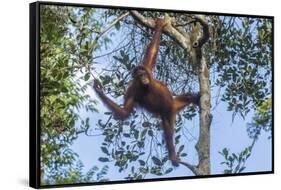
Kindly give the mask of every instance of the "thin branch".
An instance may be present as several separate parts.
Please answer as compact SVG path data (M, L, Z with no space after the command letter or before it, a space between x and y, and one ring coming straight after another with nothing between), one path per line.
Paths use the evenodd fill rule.
M129 12L127 12L118 17L105 28L101 31L100 30L99 35L96 36L96 39L99 38L110 29L114 26L116 26L114 25L125 17L129 15Z
M153 138L154 137L151 137L150 146L149 155L148 155L146 160L146 164L148 164L148 161L151 156L152 152Z
M189 169L197 176L199 175L198 168L194 165L191 164L187 162L181 161L178 162L178 163L183 165L187 167Z
M128 42L128 43L123 46L122 46L111 51L104 54L100 55L97 56L92 58L93 60L96 59L106 56L107 56L120 50L121 49L122 49L129 45L131 42ZM116 46L118 47L124 40L119 44Z
M186 128L187 133L191 136L192 139L196 141L197 140L199 140ZM187 137L187 136L184 131L183 129L182 131L183 135L189 140Z
M217 107L219 105L220 101L219 102L221 95L221 88L223 87L219 87L218 92L216 97L213 98L216 98L214 108L213 106L212 111L214 111Z

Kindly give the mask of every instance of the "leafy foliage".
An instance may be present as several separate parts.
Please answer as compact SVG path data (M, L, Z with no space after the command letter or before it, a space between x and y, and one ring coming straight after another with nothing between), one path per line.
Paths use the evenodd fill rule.
M253 122L247 124L247 131L250 138L257 139L259 135L260 135L262 130L267 131L265 132L270 132L269 138L271 138L272 122L272 99L270 98L263 102L257 109L257 111L253 118Z
M272 76L271 70L272 60L272 24L270 20L266 19L261 19L240 17L236 18L230 17L225 17L220 23L224 26L220 28L220 35L217 43L218 47L214 57L211 59L216 66L216 71L218 74L216 84L224 88L225 92L222 97L222 100L228 103L228 111L233 111L233 118L237 113L244 118L251 109L255 109L259 106L272 94L271 90Z
M234 153L229 153L229 149L225 148L220 152L219 153L224 157L225 161L221 162L222 165L226 165L228 167L224 171L225 174L237 173L241 173L246 169L245 164L247 160L250 156L252 152L253 144L251 146L247 147L242 151L241 152L236 154Z
M85 109L92 112L96 111L95 106L95 101L91 100L89 95L86 94L86 85L81 84L89 79L86 77L82 78L77 78L77 70L73 58L69 52L74 51L73 47L76 46L66 37L68 32L67 24L69 23L68 16L72 10L71 8L52 6L41 6L40 45L40 103L41 147L41 177L42 185L53 184L76 183L81 182L85 179L94 180L93 175L98 172L98 167L94 167L94 172L82 175L83 164L79 161L79 156L70 147L78 137L78 134L86 130L88 122L79 117L79 109ZM75 124L79 121L82 123L79 128ZM94 179L100 181L101 176Z

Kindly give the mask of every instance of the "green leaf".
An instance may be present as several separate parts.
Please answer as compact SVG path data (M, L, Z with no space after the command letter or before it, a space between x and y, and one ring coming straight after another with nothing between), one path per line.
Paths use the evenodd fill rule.
M232 170L225 169L224 172L226 174L231 174L232 172Z
M120 53L122 57L125 57L126 55L124 51L125 50L120 50Z
M241 167L238 171L239 174L240 172L241 174L242 170L243 172L246 167L242 166L244 167Z
M151 126L150 122L143 122L142 125L144 127L150 127Z
M144 167L141 167L139 168L140 172L145 174L148 173L148 169Z
M152 137L153 136L153 132L150 128L150 130L148 130L148 135Z
M142 131L141 134L141 138L144 138L147 133L148 129L146 129Z
M98 160L102 162L109 162L109 159L105 157L100 157Z
M235 168L234 173L237 173L240 167L240 164L238 164Z
M114 56L112 57L121 63L125 62L123 60L123 59L120 58L116 56Z
M184 157L188 156L187 155L187 153L183 153L179 156Z
M228 155L228 153L229 153L227 148L224 148L222 151L222 152L226 159L227 159Z
M139 148L143 148L144 147L144 143L145 142L141 141L137 143L137 145Z
M145 165L145 161L141 160L138 160L141 166L144 166Z
M139 135L139 131L135 130L134 134L134 138L137 139L138 139Z
M153 155L152 160L154 164L159 166L163 164L161 162L158 158L154 156Z
M181 145L178 151L180 153L183 151L184 147L184 145Z
M66 86L62 86L61 89L61 90L63 93L67 93L68 92L68 88Z
M87 81L88 81L90 77L90 73L89 72L85 74L87 75L84 76L84 80Z
M105 147L101 147L102 152L103 152L108 155L109 155L108 149Z
M167 174L173 171L173 168L170 168L166 170L165 173L166 174Z
M117 22L115 25L116 30L119 31L120 29L120 22Z
M238 160L238 158L236 154L232 153L232 157L237 160Z
M179 135L175 137L175 141L179 141L179 140L181 137L181 135Z

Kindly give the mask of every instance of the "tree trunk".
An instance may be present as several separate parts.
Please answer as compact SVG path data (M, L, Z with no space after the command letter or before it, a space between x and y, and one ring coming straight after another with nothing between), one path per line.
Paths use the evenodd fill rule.
M198 73L200 92L201 98L200 96L199 125L199 138L197 143L195 147L198 153L198 164L196 167L197 171L195 175L210 175L210 128L212 117L210 110L211 103L210 100L210 88L209 75L208 64L203 51L203 45L208 41L209 37L209 33L208 24L204 16L198 16L197 18L199 22L195 25L191 27L191 35L190 33L191 41L191 50L190 55L192 64L195 66L193 67L198 69Z
M204 56L201 57L199 72L199 81L201 97L200 100L200 118L199 139L196 145L196 149L198 153L198 159L199 157L197 169L198 167L198 175L209 175L210 173L210 128L212 117L212 116L210 112L210 90L209 77L209 73L206 60Z

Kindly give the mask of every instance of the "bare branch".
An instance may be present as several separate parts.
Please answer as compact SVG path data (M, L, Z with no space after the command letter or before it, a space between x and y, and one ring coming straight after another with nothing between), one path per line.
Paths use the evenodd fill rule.
M199 175L198 168L196 166L189 163L187 162L181 161L177 163L181 164L185 166L193 172L196 176Z
M147 18L145 17L137 11L136 10L132 10L131 12L130 10L130 14L139 22L143 25L144 25L152 29L154 29L155 25L155 23L153 19Z
M163 33L167 35L180 45L180 46L188 51L190 50L190 45L189 47L190 41L190 39L188 35L186 36L184 36L176 29L170 23L163 29ZM131 15L140 23L145 26L150 27L148 28L154 29L155 24L153 19L147 18L145 17L137 11L136 10L132 10L131 12L130 10ZM167 18L167 14L165 18L166 19L172 19L168 17Z
M120 47L118 47L123 41L126 41L124 40L118 44L117 47L117 48L116 48L111 51L104 54L100 55L97 56L92 58L93 60L96 59L106 56L107 56L118 51L119 51L119 50L124 48L130 44L130 42Z
M114 25L125 17L129 15L129 12L127 12L118 17L111 23L105 28L100 32L99 31L99 35L95 38L98 38L108 31L108 30L114 26Z

